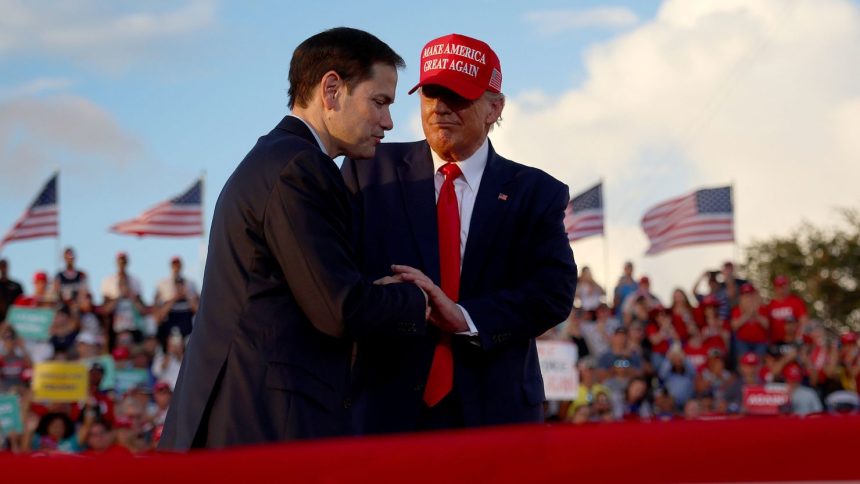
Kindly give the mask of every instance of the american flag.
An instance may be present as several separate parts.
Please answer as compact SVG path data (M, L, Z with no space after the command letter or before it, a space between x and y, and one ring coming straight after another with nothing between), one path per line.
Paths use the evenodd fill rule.
M600 183L577 196L570 201L565 211L564 226L570 242L594 235L604 235L604 219L602 189L602 183Z
M136 218L115 224L110 230L116 233L143 236L161 236L174 237L203 236L202 191L202 179L195 181L192 187L182 194L170 200L163 202L144 212Z
M647 211L642 220L642 226L650 241L651 245L646 254L651 256L672 248L691 245L734 241L732 192L730 187L719 188L701 189L690 194L664 202Z
M57 194L57 181L58 175L56 172L48 181L33 202L0 242L0 248L10 241L31 239L43 237L57 237L59 233Z

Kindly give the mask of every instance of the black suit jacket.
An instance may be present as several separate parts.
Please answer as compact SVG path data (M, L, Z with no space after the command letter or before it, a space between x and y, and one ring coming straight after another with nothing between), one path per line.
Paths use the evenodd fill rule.
M455 369L454 393L461 404L465 426L536 421L542 419L543 385L533 339L569 316L576 284L576 267L562 221L569 195L567 187L542 171L513 162L496 154L491 144L487 163L477 194L462 265L459 304L467 310L479 331L479 342L455 335L453 342ZM381 144L373 161L346 160L342 168L347 185L356 196L356 217L362 228L360 249L366 273L372 277L386 275L394 263L415 266L439 284L440 272L432 157L427 142ZM422 395L439 332L432 325L424 337L360 339L356 365L356 402L354 422L358 433L413 431L422 409Z
M194 446L218 447L288 439L338 435L346 432L344 401L347 394L354 337L388 333L416 333L424 331L425 298L418 288L408 283L377 287L360 274L353 243L350 197L336 164L320 150L309 129L301 120L288 116L257 143L226 182L215 207L199 309L162 436L161 448L182 450Z

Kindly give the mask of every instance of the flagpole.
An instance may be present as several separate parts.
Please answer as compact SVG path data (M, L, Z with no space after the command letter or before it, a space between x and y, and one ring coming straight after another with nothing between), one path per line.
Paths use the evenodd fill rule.
M59 272L58 262L61 256L61 233L60 226L61 228L60 219L60 181L59 177L60 171L58 167L54 172L54 176L56 176L55 193L56 197L55 202L57 213L57 235L55 238L55 246L54 253L52 258L54 267L54 274Z
M740 255L739 238L737 232L738 222L738 213L736 199L735 183L733 179L730 183L730 190L732 209L733 225L732 223L733 231L733 262L740 265Z
M607 301L607 306L609 303L609 295L611 279L610 278L609 255L609 248L607 232L607 208L606 203L604 179L601 177L599 181L601 188L601 202L603 209L603 236L602 234L603 241L604 263L604 275L605 285L604 290Z
M203 276L205 272L205 268L207 253L207 226L205 216L205 204L206 182L206 170L204 169L201 174L200 197L201 195L201 220L202 226L199 250L199 275L198 273L200 283L199 288L202 288Z

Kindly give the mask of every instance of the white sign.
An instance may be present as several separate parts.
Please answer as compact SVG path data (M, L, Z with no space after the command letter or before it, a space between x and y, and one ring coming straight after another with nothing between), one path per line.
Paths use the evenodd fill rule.
M577 395L579 381L576 366L578 357L576 344L565 341L539 340L537 346L539 360L544 383L545 392L547 400L574 400Z

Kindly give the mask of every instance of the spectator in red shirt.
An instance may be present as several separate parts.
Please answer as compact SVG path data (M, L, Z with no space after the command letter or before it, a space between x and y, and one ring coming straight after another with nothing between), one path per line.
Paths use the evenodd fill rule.
M704 345L701 334L697 332L692 335L683 348L685 356L695 369L697 373L703 370L703 369L707 364L708 354L708 348Z
M715 296L709 295L703 299L701 304L704 324L701 330L702 344L706 349L716 348L720 350L723 354L727 354L730 340L730 328L726 322L718 317L718 309L719 303Z
M662 308L657 308L651 311L651 318L646 327L646 335L651 346L651 362L654 369L658 372L670 348L674 344L680 344L681 339L674 325L671 310Z
M774 292L774 297L767 306L767 312L770 322L770 340L772 344L789 343L795 343L800 336L805 330L809 319L805 302L799 297L791 292L789 279L785 276L780 275L773 280ZM787 325L792 326L790 333L795 334L787 334Z
M686 343L690 335L698 331L698 326L696 322L695 312L683 290L677 287L673 292L671 310L673 324L680 338L682 343Z
M19 295L14 302L14 306L31 307L53 307L56 301L52 294L48 291L48 278L47 273L43 271L39 271L34 274L33 279L34 293L30 296L23 294Z
M753 352L760 356L764 355L767 350L767 346L769 339L769 321L767 317L767 310L762 306L759 294L752 284L746 283L741 286L739 305L732 310L731 327L735 334L736 346L736 354L745 354L749 352Z
M107 421L101 420L97 420L90 425L85 437L86 450L83 454L92 456L99 455L105 455L114 457L119 456L128 456L132 455L130 451L116 443L116 435Z

